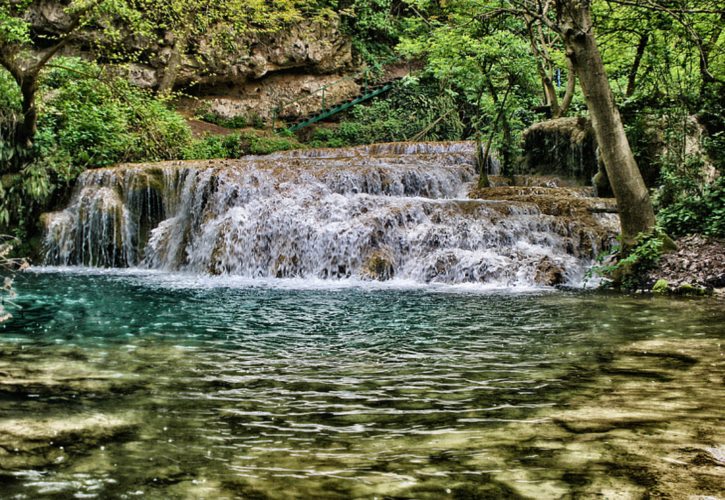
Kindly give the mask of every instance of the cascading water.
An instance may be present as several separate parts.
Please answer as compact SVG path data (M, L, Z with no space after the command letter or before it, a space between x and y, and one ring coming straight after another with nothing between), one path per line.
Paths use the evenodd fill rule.
M473 144L463 143L400 143L331 150L304 150L238 160L214 160L202 162L170 162L148 165L128 165L85 172L79 180L71 203L64 211L46 215L46 263L53 265L81 265L111 267L141 266L155 269L255 277L403 279L420 282L485 283L500 286L533 285L541 282L542 269L554 267L561 271L563 281L576 285L594 256L616 231L615 219L608 215L595 215L589 225L542 211L535 203L467 198L475 174Z

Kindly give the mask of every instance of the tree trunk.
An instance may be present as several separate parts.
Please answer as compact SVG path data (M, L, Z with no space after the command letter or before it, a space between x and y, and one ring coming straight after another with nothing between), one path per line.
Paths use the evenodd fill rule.
M576 72L572 64L571 60L567 58L568 74L566 91L561 103L559 110L559 114L553 118L559 118L565 116L572 101L575 92L576 86Z
M511 127L509 121L505 112L501 116L503 135L502 156L501 169L500 174L508 177L513 178L513 137Z
M17 145L26 150L30 150L33 146L33 142L37 129L37 110L35 98L38 88L38 73L25 73L19 83L22 97L22 120L17 124L15 138Z
M491 187L487 172L488 154L489 143L486 144L485 149L480 137L478 137L476 141L476 168L479 174L479 178L477 186L479 189Z
M720 22L716 27L707 41L701 44L700 58L699 63L701 78L701 95L704 97L712 94L713 90L711 86L717 81L713 76L710 70L710 58L712 50L716 45L725 23L725 13L720 14Z
M633 244L638 233L649 232L655 225L654 213L648 192L629 145L619 113L616 107L600 53L595 40L591 18L590 0L557 0L557 13L558 21L568 55L577 73L591 118L595 135L617 203L622 227L623 245L628 246Z
M543 41L537 40L537 36L534 30L534 22L530 17L526 17L528 28L530 42L535 59L542 86L544 99L544 105L549 107L551 112L552 117L557 118L560 114L560 109L556 89L547 68L549 62L544 51L540 49L538 43Z
M626 91L626 96L631 97L635 91L637 79L636 79L643 56L649 40L649 33L641 34L634 60L628 76L628 83Z
M494 85L489 76L486 75L486 83L495 105L500 107L494 121L483 153L483 157L479 164L482 167L479 173L479 179L478 188L489 187L489 181L485 171L490 161L491 151L494 136L499 120L503 117L505 120L505 108L508 97L513 86L510 75L508 85L502 101L499 102L498 94ZM504 125L504 165L510 161L510 154L511 132L507 119Z
M189 27L181 33L176 34L176 38L174 42L159 85L158 92L161 94L166 94L172 91L176 82L177 76L182 63L183 56L186 51L189 34Z
M161 94L167 94L173 90L181 61L181 53L178 49L178 44L175 44L172 49L168 60L163 72L161 80L159 84L158 91Z

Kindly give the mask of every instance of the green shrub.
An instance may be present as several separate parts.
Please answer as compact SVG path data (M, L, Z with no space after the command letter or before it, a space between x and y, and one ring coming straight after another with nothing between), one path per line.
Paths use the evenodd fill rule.
M441 90L435 82L410 79L399 83L383 98L379 98L366 105L360 105L351 109L347 117L335 129L319 128L314 131L308 144L315 147L335 147L383 142L403 141L415 138L421 140L459 140L463 134L463 125L460 119L455 100L449 95Z
M20 164L19 172L0 176L0 228L12 229L15 235L25 240L25 232L37 219L39 213L61 198L71 182L85 169L105 166L124 161L151 161L178 158L191 142L191 133L182 116L170 109L165 101L155 96L151 92L134 87L123 78L103 75L99 65L76 58L56 58L42 77L40 90L36 100L39 110L38 128L33 147ZM0 71L0 159L14 154L7 132L14 126L14 114L20 108L17 87L6 72Z
M247 130L240 133L223 136L208 136L192 142L183 152L183 158L191 160L197 160L217 158L238 158L247 154L262 155L285 150L297 149L303 147L293 136L275 135L266 135L260 132Z
M676 201L660 210L657 215L659 223L665 231L673 236L682 236L687 234L700 233L721 238L725 238L725 181L722 176L710 184L705 186L701 193L689 196L681 197Z
M237 129L243 128L249 125L248 119L244 116L237 116L230 118L224 118L214 112L208 111L198 116L200 120L226 128Z
M264 119L257 113L251 113L247 115L240 115L229 118L225 118L214 112L208 110L203 112L196 117L203 121L217 125L221 127L232 129L239 129L247 127L251 127L259 129L263 129L266 125Z
M197 160L219 158L239 158L241 154L240 134L231 134L226 136L208 136L201 139L195 140L186 147L182 154L182 158L190 160Z
M638 234L634 247L625 249L621 245L613 248L609 253L598 258L599 264L590 269L590 274L598 275L608 280L606 285L627 290L636 290L642 285L647 273L656 267L663 253L676 248L671 239L660 228L656 228L650 232Z
M269 154L278 151L283 151L302 148L302 145L291 135L286 136L280 135L274 135L270 136L258 134L251 132L241 134L241 144L243 154L249 154L260 155Z
M55 66L44 80L46 98L39 118L39 131L51 131L58 147L68 152L74 165L91 168L108 165L123 161L151 161L178 158L182 150L191 140L190 131L182 116L169 108L166 102L158 98L149 91L137 88L124 79L92 77L101 73L95 64L76 59L64 60L61 67Z

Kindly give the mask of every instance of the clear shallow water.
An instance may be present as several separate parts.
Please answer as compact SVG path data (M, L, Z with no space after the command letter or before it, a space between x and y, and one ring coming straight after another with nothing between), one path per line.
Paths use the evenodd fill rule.
M21 311L0 330L0 474L5 496L212 498L398 497L405 498L565 497L614 491L637 497L655 488L666 494L674 472L660 469L661 456L684 463L682 474L712 476L711 470L697 471L696 457L722 445L718 407L723 401L721 347L725 312L720 301L681 301L530 290L525 294L469 288L434 288L336 283L333 288L297 280L256 282L148 272L47 272L23 274L17 281ZM708 493L717 488L705 480L693 483L691 491ZM645 450L640 456L626 445L630 441ZM694 449L694 457L676 455Z

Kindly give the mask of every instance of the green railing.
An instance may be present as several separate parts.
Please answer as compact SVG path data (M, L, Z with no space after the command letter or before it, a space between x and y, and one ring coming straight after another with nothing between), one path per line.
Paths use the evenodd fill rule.
M323 106L323 107L320 113L295 124L287 129L291 132L299 130L312 124L326 119L338 113L346 110L356 105L373 98L389 90L393 87L393 83L390 82L364 93L353 99L327 109Z
M369 86L371 73L367 68L365 70L354 75L348 76L327 85L321 87L307 95L284 103L279 105L274 109L273 116L273 123L275 127L280 117L286 108L295 104L315 98L319 98L321 102L319 112L308 116L302 120L287 128L290 133L299 130L317 122L321 121L390 90L393 86L393 82L399 79L399 77L387 82L373 86ZM326 95L328 90L347 81L355 81L363 79L362 93L356 97L341 104L338 104L328 108L326 104Z

